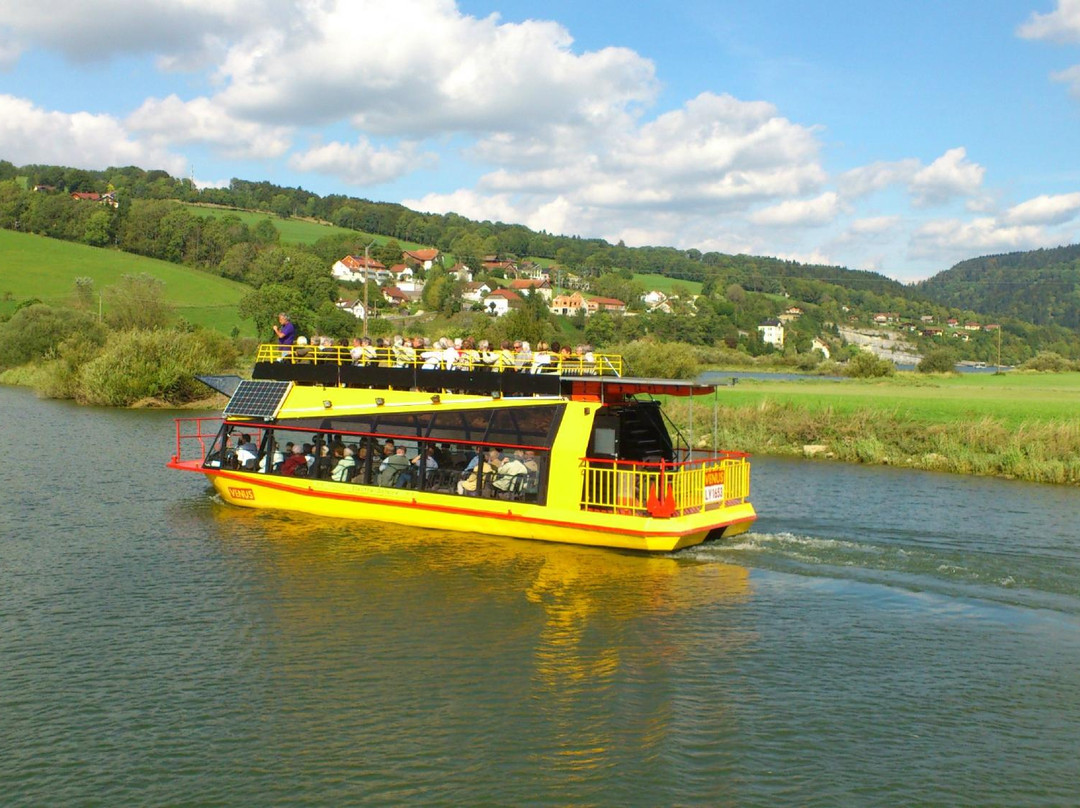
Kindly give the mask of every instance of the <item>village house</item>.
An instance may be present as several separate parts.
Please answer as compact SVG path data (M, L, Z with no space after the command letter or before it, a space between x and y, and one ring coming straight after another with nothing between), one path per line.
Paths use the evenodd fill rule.
M474 303L478 303L492 291L488 284L481 282L467 282L462 285L461 297L463 301Z
M548 279L550 282L550 271L548 267L545 267L531 261L527 261L519 264L517 273L519 278L535 280L539 280Z
M780 314L778 319L783 323L787 323L797 319L802 315L803 311L802 309L796 306L788 307L783 313Z
M770 344L778 348L783 348L784 344L784 329L782 324L778 318L770 318L761 322L757 328L763 342Z
M524 295L530 293L538 293L550 304L553 292L550 282L545 278L541 279L516 279L511 281L508 288L514 291L520 295Z
M414 264L426 270L430 270L438 258L440 254L438 249L431 248L429 249L407 250L403 252L403 258L406 264Z
M981 330L981 325L977 322L969 321L965 322L963 327L965 331L977 331Z
M593 297L585 300L586 312L586 316L590 316L598 312L603 311L614 313L622 313L626 311L626 305L623 301L613 298L597 297Z
M570 294L564 294L556 296L552 301L549 308L552 313L567 316L573 316L585 306L585 297L578 292L574 292Z
M668 299L664 293L658 290L652 290L640 297L648 310L651 310L666 303Z
M925 337L938 337L943 335L944 329L938 326L930 326L932 327L922 328L921 335Z
M390 305L400 307L409 303L412 299L402 290L395 286L389 286L382 289L383 296Z
M424 289L424 282L416 279L413 268L404 264L396 264L389 269L394 280L394 285L403 291L411 295L418 294Z
M934 321L934 317L931 315L922 315L919 320L924 323L931 323Z
M484 298L483 302L486 312L498 316L502 316L506 314L513 308L515 308L523 302L520 296L511 290L499 288L493 291Z
M333 264L332 274L336 279L347 282L362 282L366 279L380 283L391 280L392 276L388 269L378 260L362 256L348 255Z
M468 283L473 281L473 272L469 267L459 262L452 267L447 273L456 281Z
M362 300L350 301L341 299L336 302L336 306L340 309L351 314L359 320L365 319L365 309Z
M496 256L487 256L483 262L483 267L485 271L490 272L497 270L501 270L505 277L516 277L517 273L517 267L512 261L498 260Z
M816 337L812 339L811 350L817 350L821 352L825 359L830 359L831 355L829 347L824 341Z

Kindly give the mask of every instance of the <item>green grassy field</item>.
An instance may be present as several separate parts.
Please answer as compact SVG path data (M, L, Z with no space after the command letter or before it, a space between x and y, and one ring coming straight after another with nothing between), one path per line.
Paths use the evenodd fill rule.
M929 377L903 373L893 379L828 381L810 378L796 381L763 381L740 379L735 387L720 389L720 401L727 406L758 406L765 402L794 405L818 412L829 409L840 415L869 410L894 416L935 423L992 417L1014 427L1026 422L1080 418L1080 373L1042 374L1009 373L1004 375L982 374L959 374L955 376Z
M1004 375L972 374L943 377L904 374L885 380L825 380L770 381L742 380L718 391L715 422L712 402L699 401L693 411L694 435L711 440L715 430L718 446L761 454L805 456L1063 484L1080 485L1080 373L1013 373ZM691 413L686 401L670 401L671 415L686 434Z
M157 260L118 251L103 249L22 233L0 230L0 312L9 314L20 300L35 298L52 305L64 305L72 299L75 277L92 277L96 291L116 283L121 275L147 273L165 282L165 299L174 306L177 315L195 324L212 328L227 334L236 326L244 336L255 336L253 322L240 320L236 313L237 302L249 290L246 286L200 271Z

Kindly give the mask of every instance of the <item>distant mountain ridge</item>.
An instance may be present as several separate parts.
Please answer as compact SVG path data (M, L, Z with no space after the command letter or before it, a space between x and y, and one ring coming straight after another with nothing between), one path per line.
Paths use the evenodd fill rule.
M1012 317L1039 325L1057 325L1080 330L1080 244L1054 248L979 257L963 261L915 286L917 291L938 304L1005 317Z

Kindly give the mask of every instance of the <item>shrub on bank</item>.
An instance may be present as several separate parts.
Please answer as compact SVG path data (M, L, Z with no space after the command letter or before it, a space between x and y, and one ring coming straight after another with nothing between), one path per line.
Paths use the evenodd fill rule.
M206 396L205 385L194 379L194 375L217 373L232 366L237 358L236 347L225 337L213 331L180 332L169 330L119 332L111 334L102 351L81 368L74 397L81 403L111 406L128 406L142 399L153 398L171 404L181 404Z
M1065 372L1080 369L1080 363L1071 361L1055 352L1049 351L1039 351L1037 355L1020 365L1020 369L1044 372Z
M0 325L0 367L14 367L38 360L56 358L63 342L71 339L85 341L99 346L104 339L105 329L94 317L84 312L66 308L56 308L43 304L34 304L17 310L9 320Z
M863 351L854 356L846 365L844 371L845 375L854 378L875 378L891 376L895 374L895 367L891 361L880 359L870 352Z
M695 379L700 370L694 347L686 343L672 342L661 342L651 339L644 339L633 342L615 345L603 351L623 355L625 375L679 379Z
M921 373L950 373L955 372L956 358L955 354L949 348L935 348L927 353L919 362L916 369Z

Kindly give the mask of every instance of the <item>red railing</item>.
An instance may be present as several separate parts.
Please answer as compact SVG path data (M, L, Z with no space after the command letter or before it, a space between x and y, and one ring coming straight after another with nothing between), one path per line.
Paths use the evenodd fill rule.
M198 418L176 418L176 450L173 458L174 462L192 461L197 459L201 461L205 459L217 436L223 421L222 417L202 417ZM197 446L198 456L194 456Z

